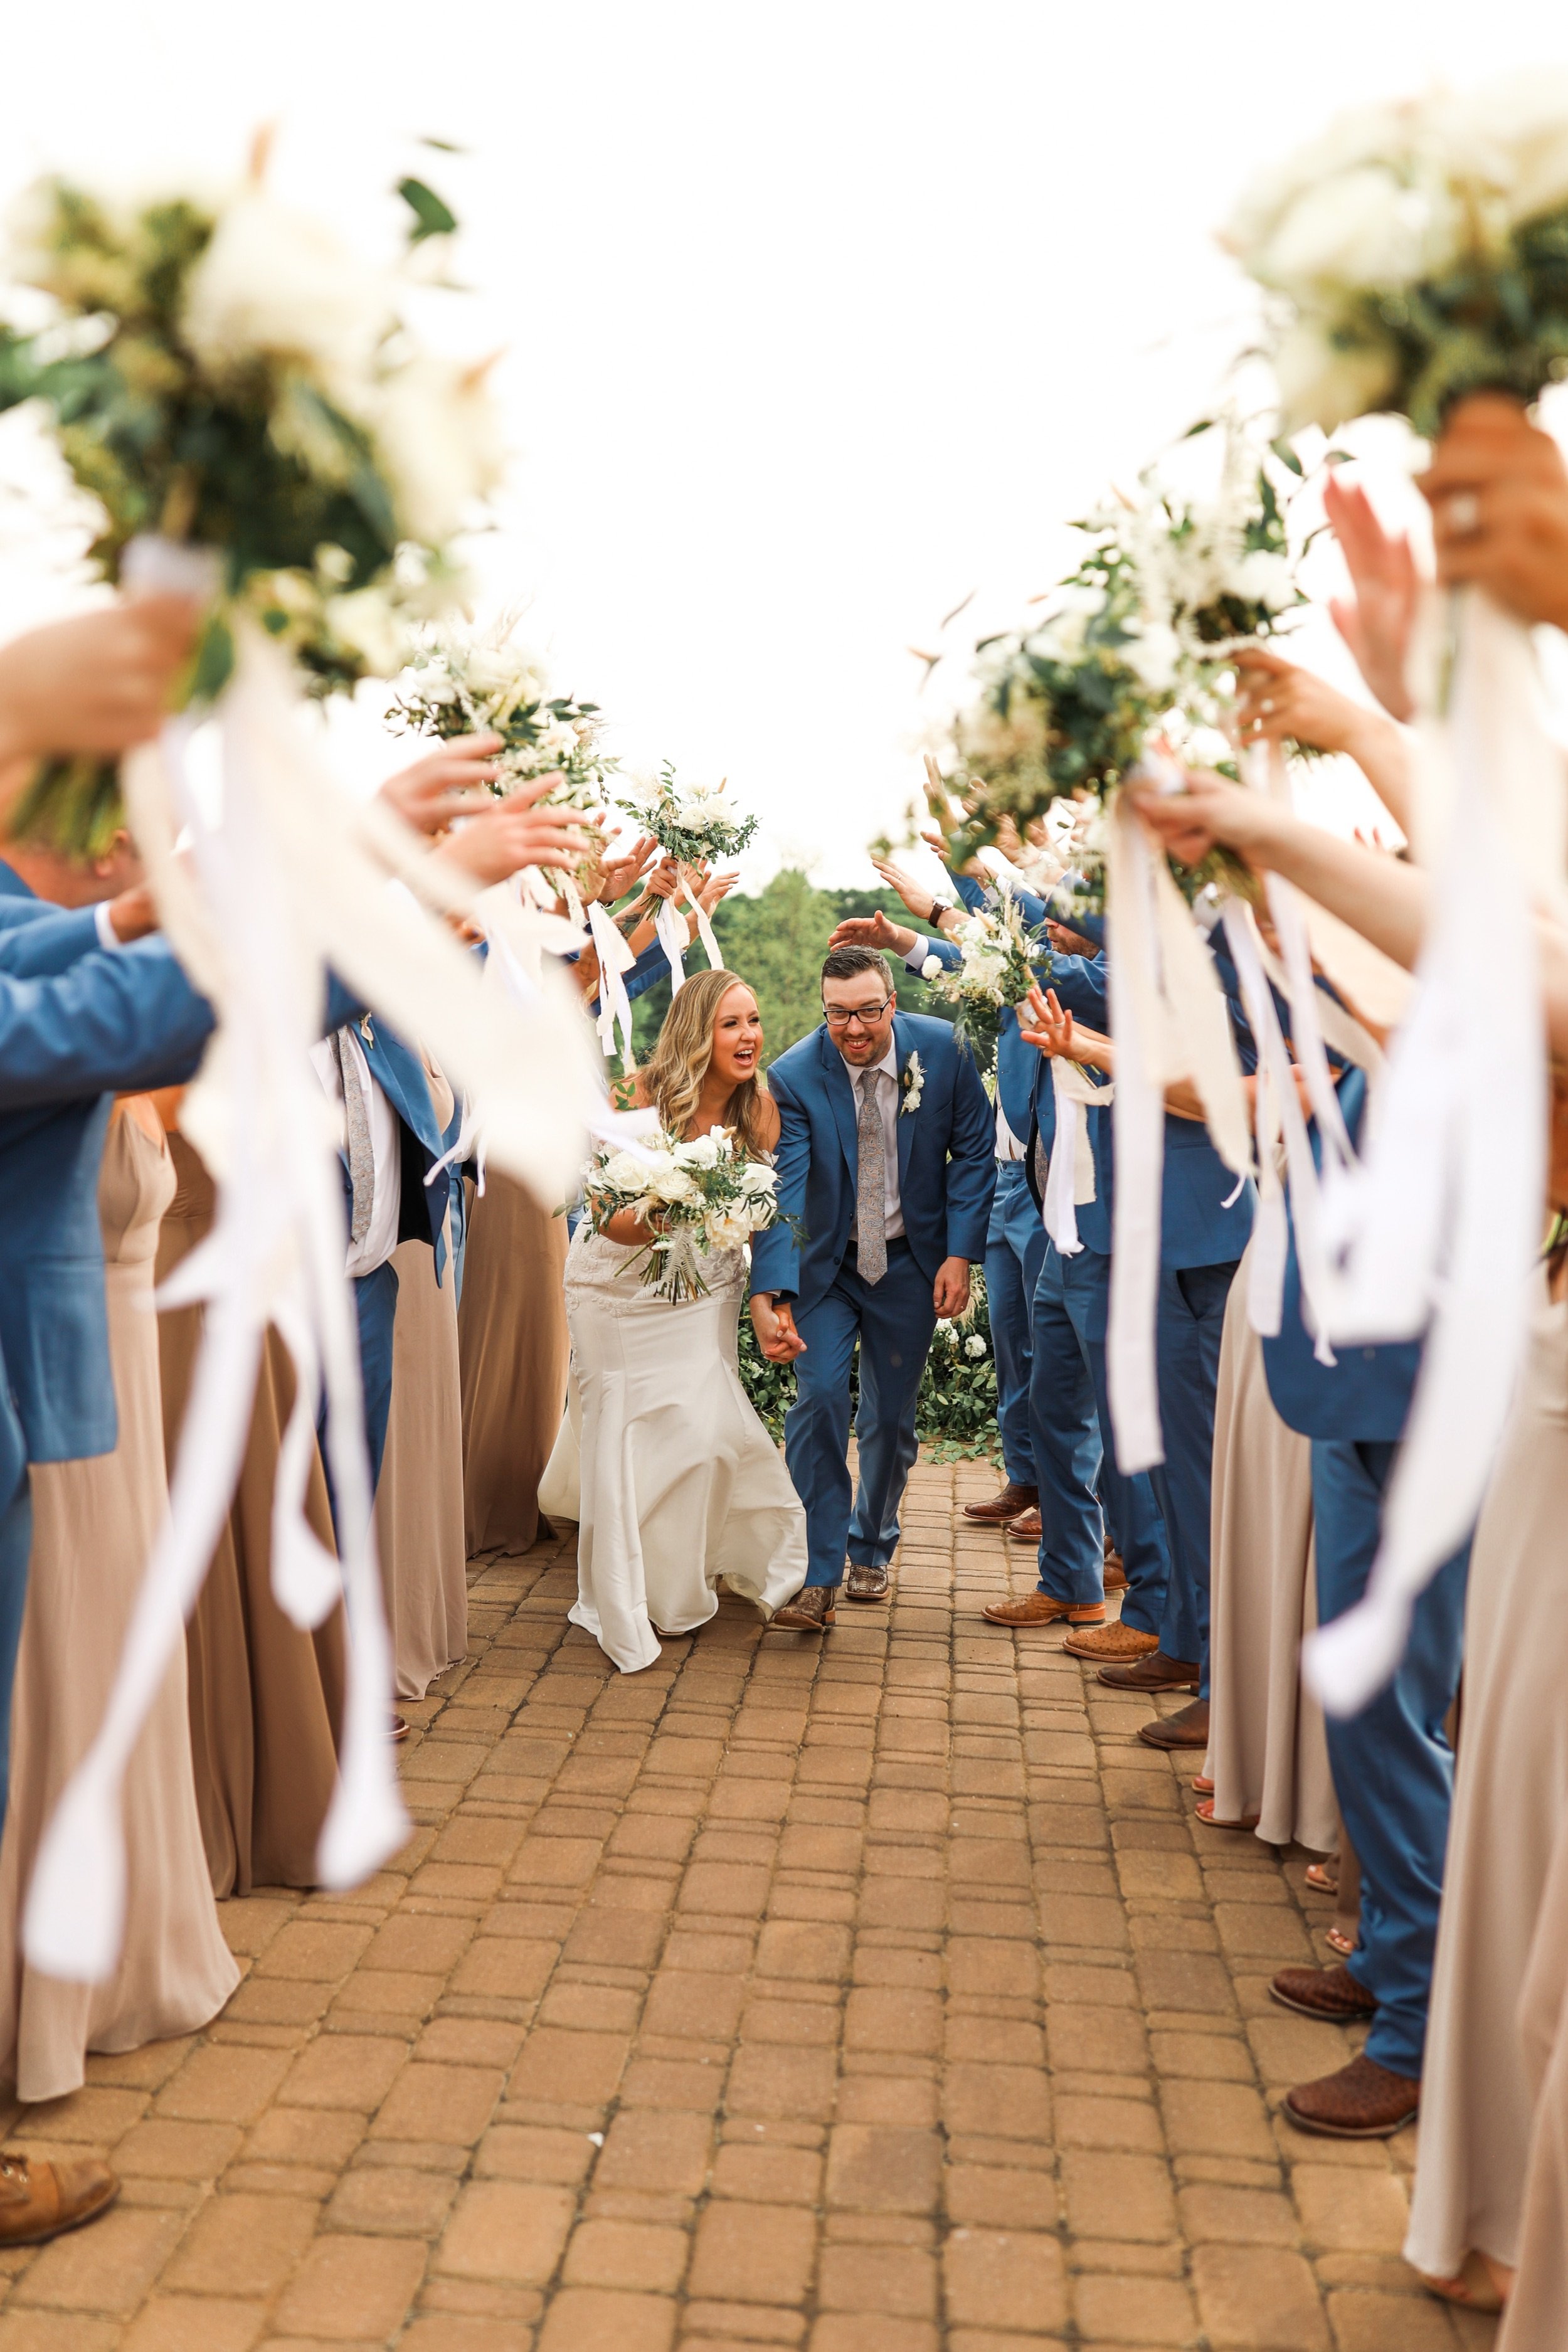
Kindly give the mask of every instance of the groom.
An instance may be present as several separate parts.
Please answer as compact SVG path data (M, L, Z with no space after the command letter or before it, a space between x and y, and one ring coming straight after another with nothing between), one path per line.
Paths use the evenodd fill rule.
M767 1080L780 1115L778 1202L805 1236L782 1221L753 1241L752 1313L760 1345L770 1361L796 1364L797 1397L785 1420L786 1462L806 1513L810 1565L804 1591L773 1619L778 1626L817 1632L830 1624L847 1564L848 1599L870 1602L886 1597L902 1491L916 1455L915 1400L937 1317L963 1314L969 1301L971 1262L983 1259L994 1181L994 1118L973 1062L945 1021L899 1013L889 966L873 949L835 947L822 967L823 1024L773 1063ZM853 1497L847 1466L850 1371L859 1337L858 1491Z

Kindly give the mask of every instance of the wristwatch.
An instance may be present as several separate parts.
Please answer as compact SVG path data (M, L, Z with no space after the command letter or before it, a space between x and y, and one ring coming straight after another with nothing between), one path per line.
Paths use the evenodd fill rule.
M945 913L952 910L952 903L940 898L933 897L929 913L926 919L940 928L941 917Z

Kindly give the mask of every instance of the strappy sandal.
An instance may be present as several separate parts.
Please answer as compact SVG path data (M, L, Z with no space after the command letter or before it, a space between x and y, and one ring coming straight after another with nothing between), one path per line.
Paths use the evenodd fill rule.
M1498 2315L1504 2308L1504 2299L1483 2256L1473 2249L1467 2255L1461 2273L1452 2279L1441 2279L1418 2272L1423 2286L1436 2297L1484 2315Z
M1190 1784L1193 1790L1202 1796L1213 1796L1215 1785L1212 1777L1201 1773L1192 1778Z
M1348 1958L1359 1948L1356 1937L1348 1935L1336 1925L1332 1925L1324 1931L1324 1939L1329 1947L1342 1958Z
M1306 1885L1315 1891L1332 1895L1338 1892L1338 1864L1326 1862L1309 1864L1304 1874Z
M1215 1818L1214 1799L1210 1797L1200 1802L1195 1809L1195 1817L1206 1825L1227 1831L1248 1832L1258 1829L1260 1815L1247 1816L1237 1821L1222 1821Z

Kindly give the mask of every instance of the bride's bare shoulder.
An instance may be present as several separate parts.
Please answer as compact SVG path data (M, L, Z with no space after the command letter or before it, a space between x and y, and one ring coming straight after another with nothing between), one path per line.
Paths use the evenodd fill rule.
M781 1131L781 1119L777 1106L765 1088L759 1088L757 1099L757 1118L761 1140L764 1149L771 1151L776 1148Z

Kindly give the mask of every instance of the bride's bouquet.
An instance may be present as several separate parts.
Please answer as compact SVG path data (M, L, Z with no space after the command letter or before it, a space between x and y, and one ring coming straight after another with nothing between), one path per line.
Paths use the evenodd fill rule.
M1568 75L1537 70L1468 94L1436 90L1418 100L1363 109L1342 117L1320 138L1261 173L1238 204L1222 240L1275 299L1278 371L1286 430L1314 422L1327 431L1365 413L1394 411L1428 437L1439 430L1446 406L1470 391L1500 388L1529 402L1568 369Z
M601 749L602 718L597 705L552 692L546 666L537 652L517 642L510 614L487 632L436 627L423 633L399 686L395 708L405 727L444 740L484 730L500 735L503 744L495 762L501 773L490 789L502 799L520 785L550 775L561 780L543 798L548 804L587 810L601 805L605 782L619 763Z
M500 433L480 368L417 352L400 326L395 278L347 251L323 225L276 203L254 179L220 201L179 194L128 204L54 177L35 184L12 215L7 274L32 324L0 323L0 409L38 401L72 476L102 510L91 557L105 578L118 582L128 549L150 538L206 553L214 593L184 691L190 703L212 703L234 673L237 624L247 618L291 657L309 691L324 695L403 667L414 622L444 610L462 587L447 545L500 474ZM114 769L81 760L48 763L31 787L17 824L80 855L102 849L122 820Z
M634 817L640 828L682 866L710 865L736 855L751 842L757 829L757 816L741 814L728 797L724 782L716 786L680 784L672 765L667 762L657 779L629 783L616 804Z
M636 1151L603 1150L595 1154L584 1182L584 1206L594 1231L603 1233L616 1215L629 1211L658 1230L643 1261L642 1282L672 1304L707 1294L700 1264L701 1253L738 1249L780 1220L774 1169L766 1162L737 1155L732 1132L716 1125L704 1135L685 1141L662 1132Z
M951 970L935 956L926 959L921 973L934 995L955 1006L955 1031L971 1047L984 1072L994 1066L1003 1009L1023 1003L1037 977L1037 967L1031 961L1031 942L1015 898L1004 889L995 910L982 909L970 915L948 935L960 949L961 963Z

